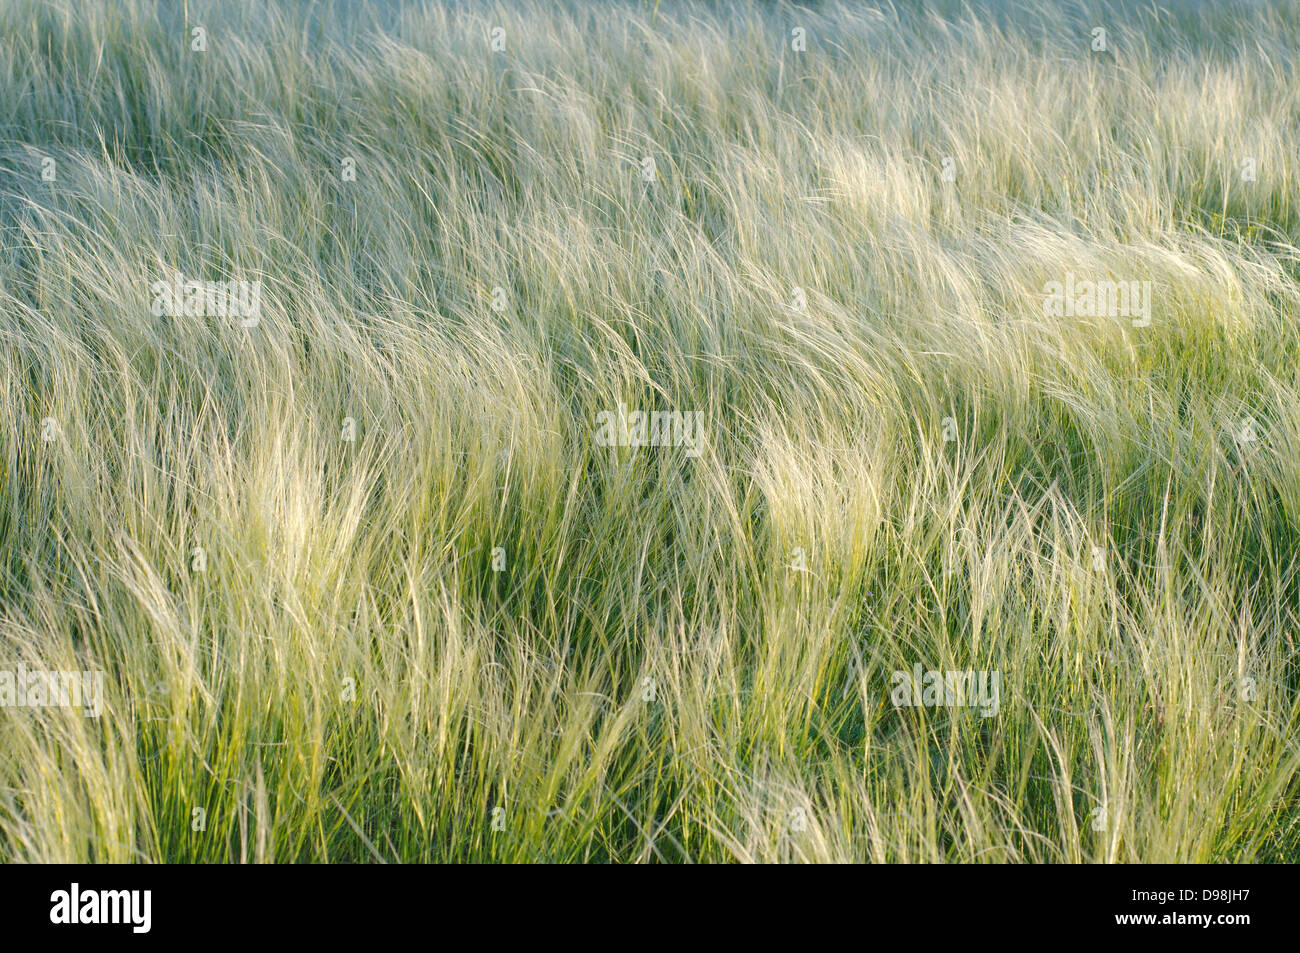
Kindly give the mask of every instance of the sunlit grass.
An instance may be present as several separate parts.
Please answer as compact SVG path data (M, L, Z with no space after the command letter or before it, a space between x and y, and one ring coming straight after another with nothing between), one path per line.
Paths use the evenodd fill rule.
M0 707L0 859L24 861L1294 861L1300 857L1296 620L1300 609L1300 9L1291 3L1119 4L816 4L356 4L14 0L0 14L0 667L105 672L106 712ZM263 283L260 322L152 314L150 284L171 275ZM1151 282L1151 320L1045 314L1044 286L1066 276ZM894 707L890 677L922 668L1000 672L1000 707ZM618 407L703 413L702 448L599 446L595 419Z

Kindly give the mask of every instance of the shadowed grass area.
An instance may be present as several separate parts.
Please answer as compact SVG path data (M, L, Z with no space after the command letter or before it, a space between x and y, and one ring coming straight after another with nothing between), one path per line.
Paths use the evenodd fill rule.
M886 4L294 3L13 0L0 12L0 670L103 671L104 708L0 706L0 859L15 861L634 861L1293 862L1300 858L1297 625L1300 603L1300 9L1288 2ZM257 318L158 313L155 285L188 280L261 282ZM598 438L598 415L618 410L700 413L697 445L610 446ZM995 705L895 705L897 676L915 669L997 674ZM1148 318L1045 306L1049 284L1149 281Z

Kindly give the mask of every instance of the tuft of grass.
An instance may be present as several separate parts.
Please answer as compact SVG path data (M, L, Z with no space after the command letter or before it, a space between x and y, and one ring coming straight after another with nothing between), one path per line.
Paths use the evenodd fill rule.
M1300 354L1300 8L1290 2L780 3L295 3L14 0L0 7L0 665L105 673L102 716L67 707L0 707L0 860L32 862L454 861L1293 862L1299 857ZM150 286L177 271L195 279L261 281L261 321L154 314ZM1151 282L1151 322L1045 311L1044 288L1066 277ZM893 705L894 674L914 668L999 673L998 708ZM700 446L603 447L595 420L617 408L701 413Z

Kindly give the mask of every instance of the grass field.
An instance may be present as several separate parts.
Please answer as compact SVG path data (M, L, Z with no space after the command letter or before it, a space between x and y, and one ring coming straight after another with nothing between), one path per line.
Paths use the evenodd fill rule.
M811 4L306 2L13 0L0 6L0 661L0 857L10 861L470 861L1275 862L1300 860L1300 6L1290 2ZM31 694L35 672L101 673L100 715Z

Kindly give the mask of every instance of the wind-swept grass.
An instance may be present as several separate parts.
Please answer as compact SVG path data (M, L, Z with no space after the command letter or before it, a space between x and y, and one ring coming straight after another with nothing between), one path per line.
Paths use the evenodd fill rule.
M105 672L104 709L0 707L0 858L16 861L1291 861L1300 858L1297 633L1300 587L1300 8L1289 2L873 4L151 2L147 0L12 0L0 12L0 668ZM154 314L151 285L173 276L261 282L261 320ZM894 706L893 673L927 669L999 673L997 708ZM1069 276L1150 283L1150 321L1045 310L1045 287ZM702 413L698 446L605 447L596 440L598 413L630 409Z

